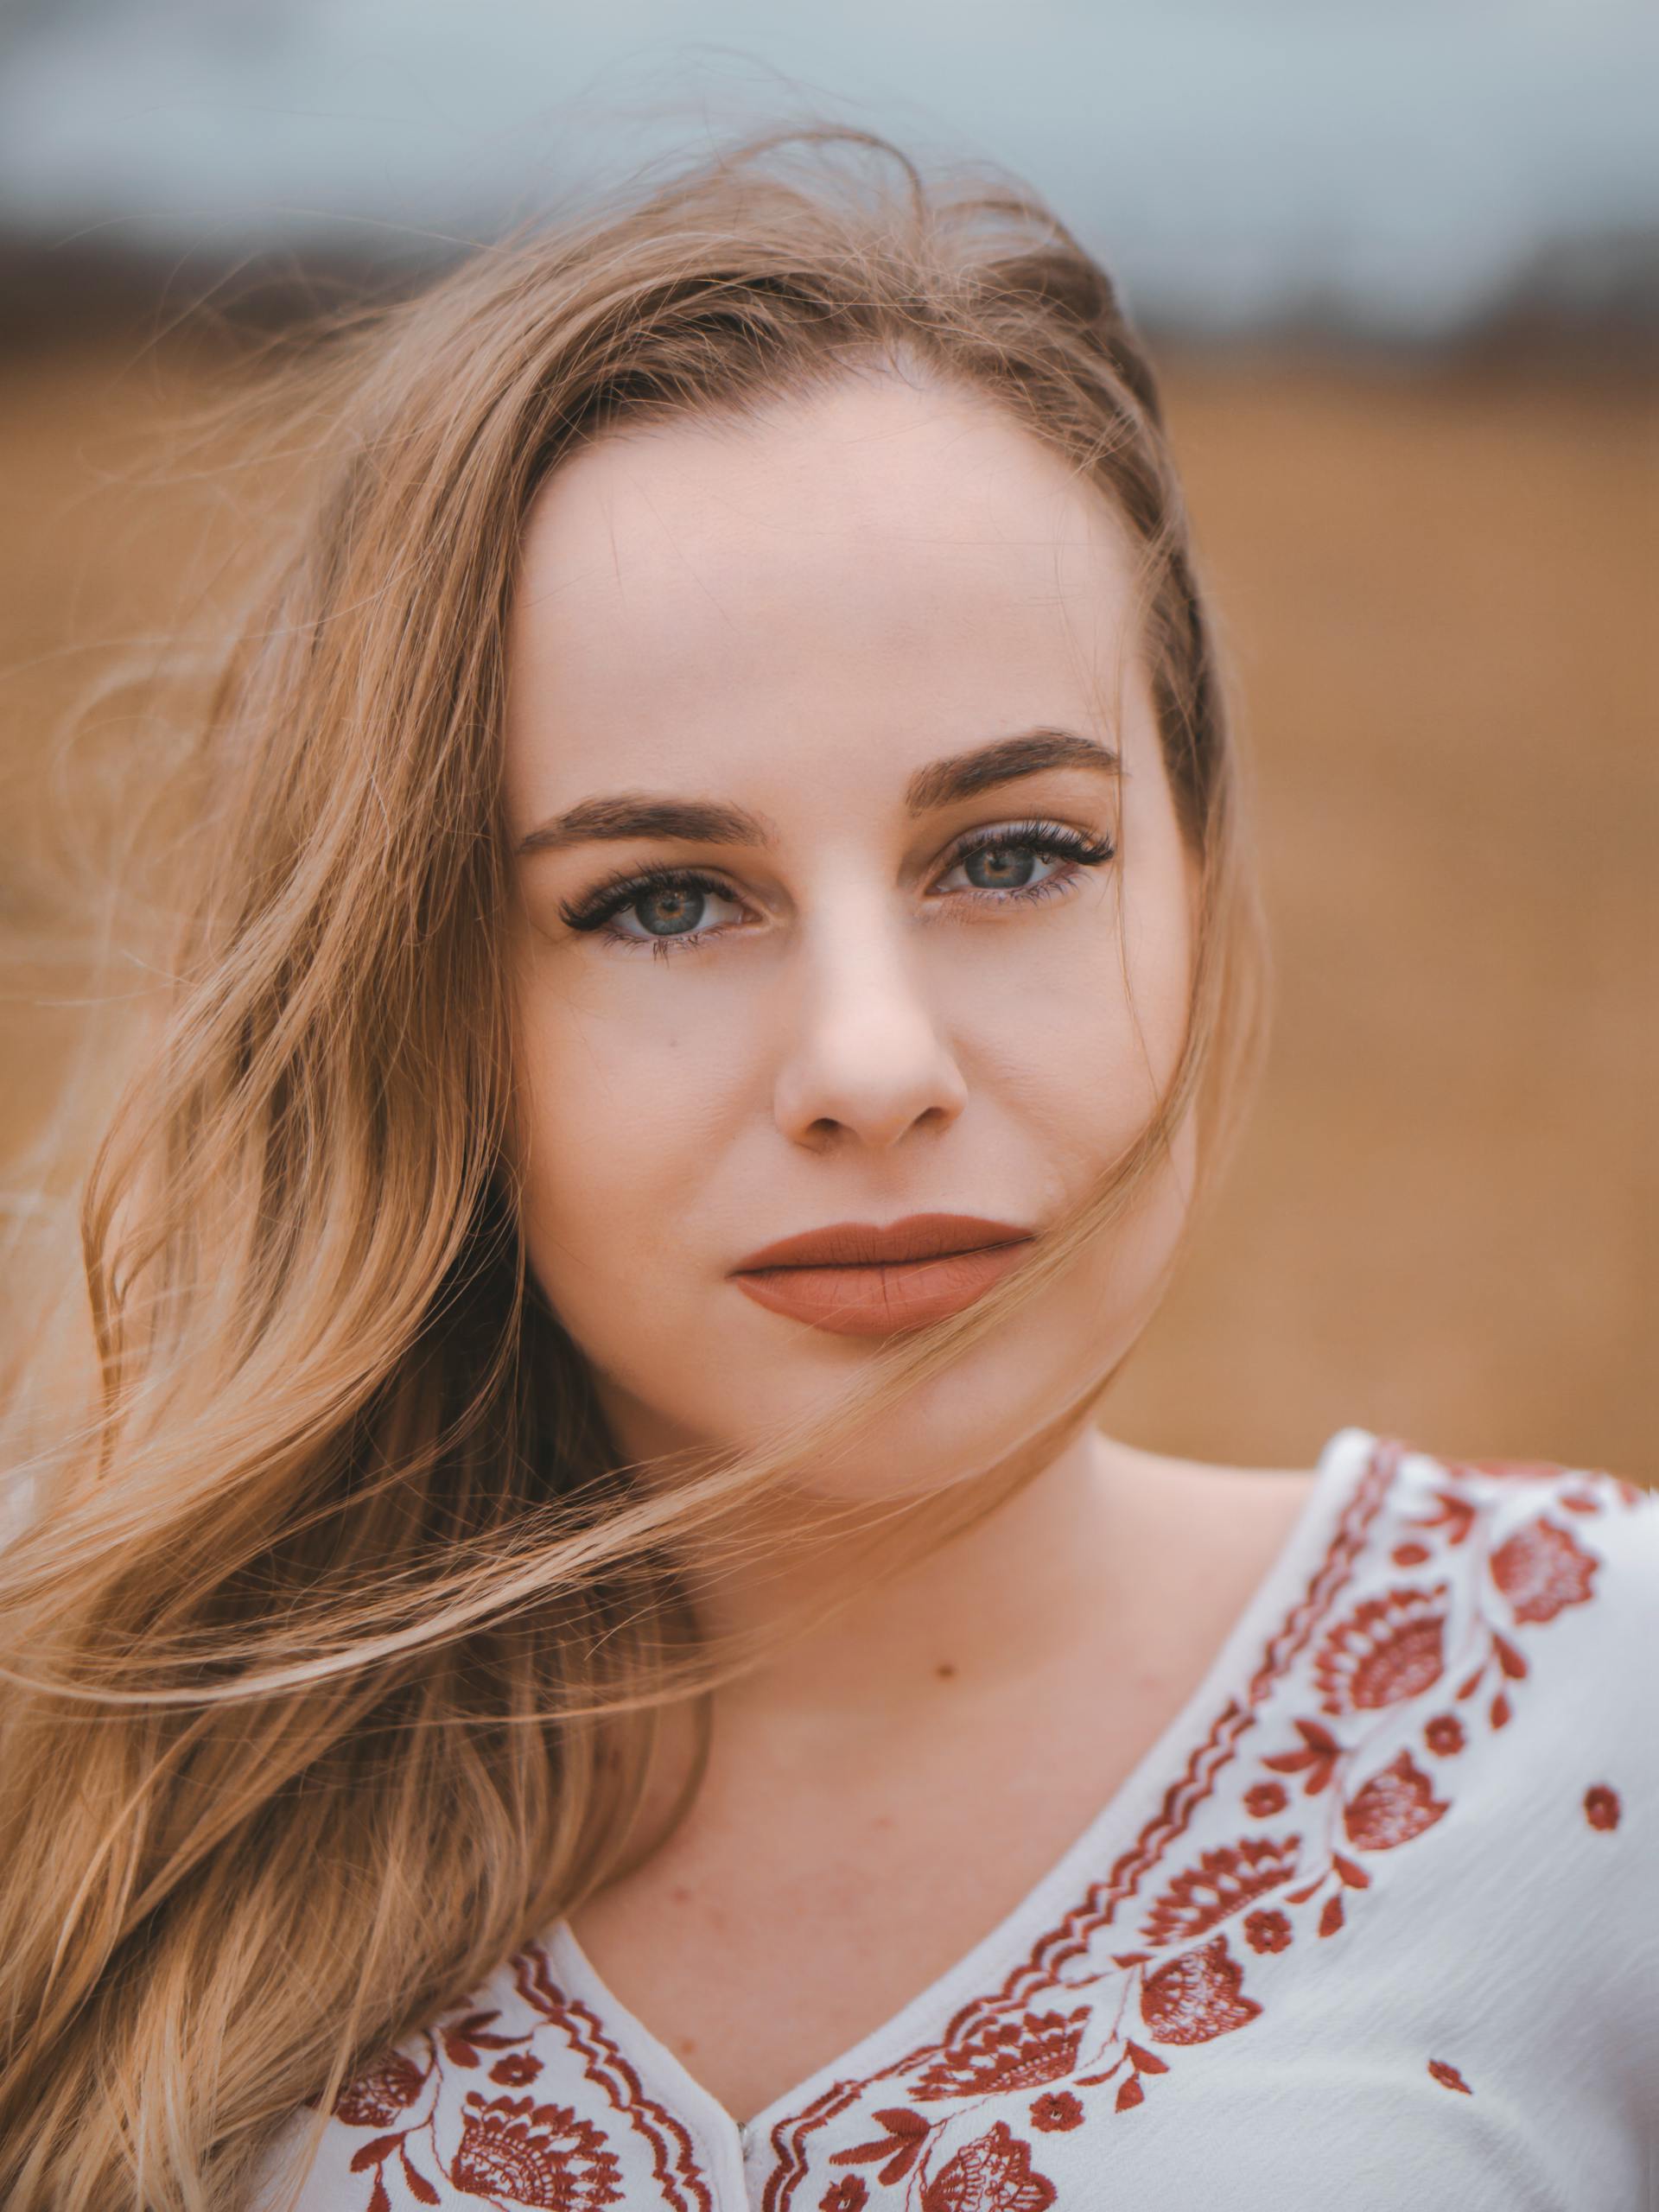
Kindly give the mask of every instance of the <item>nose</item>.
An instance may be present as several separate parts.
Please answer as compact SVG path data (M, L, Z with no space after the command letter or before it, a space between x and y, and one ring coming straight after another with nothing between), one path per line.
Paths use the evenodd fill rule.
M915 949L893 923L867 913L826 927L799 948L800 966L790 986L797 994L774 1092L775 1122L786 1139L817 1150L841 1137L882 1152L892 1149L914 1128L948 1128L966 1103L966 1084L916 972Z

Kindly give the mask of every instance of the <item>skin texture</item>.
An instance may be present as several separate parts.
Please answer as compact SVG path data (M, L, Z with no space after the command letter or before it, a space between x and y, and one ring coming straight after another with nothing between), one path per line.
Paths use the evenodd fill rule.
M774 1422L823 1408L875 1348L755 1306L728 1278L745 1255L799 1230L938 1211L1040 1229L1089 1189L1142 1126L1179 1052L1192 953L1192 887L1136 648L1135 564L1115 517L1022 429L975 397L871 375L737 422L691 421L603 438L555 475L531 512L512 631L504 801L515 845L588 800L646 793L745 808L769 828L770 844L591 839L521 852L515 952L522 1057L518 1116L527 1244L537 1278L596 1370L607 1416L626 1452L757 1442ZM1306 1491L1305 1477L1190 1466L1078 1428L997 1511L918 1565L861 1586L847 1608L716 1700L713 1758L698 1802L664 1847L572 1916L611 1986L741 2119L888 2018L1007 1912L1086 1825L1189 1693L1280 1544ZM798 1470L802 1491L842 1500L939 1495L1008 1449L1143 1326L1184 1220L1192 1157L1185 1139L1121 1230L863 1439L855 1457ZM906 787L931 765L1035 729L1079 733L1117 751L1122 775L1068 764L912 814ZM649 865L696 868L725 890L649 912L708 931L696 945L654 952L643 906L614 920L637 944L572 929L568 916L610 879ZM1022 847L1001 865L1055 890L1034 900L989 894L954 856L964 837L1037 819L1116 851L1096 867ZM817 1556L751 1581L735 1567L705 1593L717 1625L763 1623L821 1590L832 1568Z

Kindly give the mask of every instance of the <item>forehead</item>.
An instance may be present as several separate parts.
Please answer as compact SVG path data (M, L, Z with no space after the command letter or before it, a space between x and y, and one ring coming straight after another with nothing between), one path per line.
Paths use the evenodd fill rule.
M809 766L817 783L902 785L909 768L961 743L1046 722L1083 728L1129 749L1124 713L1136 632L1135 567L1123 532L1103 498L1035 438L986 401L881 377L856 379L741 420L695 418L603 437L555 473L531 507L510 632L506 773L510 810L538 810L630 784L728 789L734 779L781 785Z

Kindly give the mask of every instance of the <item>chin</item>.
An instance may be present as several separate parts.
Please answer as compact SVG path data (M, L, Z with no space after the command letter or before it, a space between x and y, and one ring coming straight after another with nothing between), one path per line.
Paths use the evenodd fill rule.
M827 1502L850 1504L943 1492L1006 1459L1033 1429L1039 1429L1106 1361L1099 1330L1076 1314L1071 1327L1058 1326L1044 1300L947 1369L927 1378L843 1446L798 1466L789 1487ZM599 1379L600 1401L620 1451L638 1460L686 1451L738 1454L764 1449L779 1432L825 1418L888 1339L854 1338L801 1329L804 1341L793 1356L770 1344L740 1357L732 1340L746 1332L735 1327L723 1336L718 1356L688 1364L685 1394L671 1399L661 1361L650 1370L651 1400L613 1370Z

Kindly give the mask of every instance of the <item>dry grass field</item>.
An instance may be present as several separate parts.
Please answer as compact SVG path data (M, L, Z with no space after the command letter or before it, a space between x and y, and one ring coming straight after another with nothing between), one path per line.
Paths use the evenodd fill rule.
M1314 364L1268 358L1172 362L1166 386L1201 538L1242 683L1278 962L1275 1045L1249 1135L1184 1276L1116 1388L1108 1426L1165 1449L1300 1465L1349 1421L1453 1453L1559 1458L1655 1477L1656 938L1656 426L1651 392L1611 374ZM62 718L120 647L200 620L201 592L251 525L238 480L185 459L173 426L212 397L226 371L189 351L85 346L0 359L0 923L6 959L0 1020L7 1159L58 1127L60 1086L79 1045L118 1020L119 1001L90 1004L77 945L96 904L91 885L67 887L59 860L101 805L92 759L61 751ZM13 1266L6 1293L26 1311L30 1287Z

